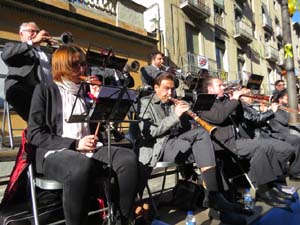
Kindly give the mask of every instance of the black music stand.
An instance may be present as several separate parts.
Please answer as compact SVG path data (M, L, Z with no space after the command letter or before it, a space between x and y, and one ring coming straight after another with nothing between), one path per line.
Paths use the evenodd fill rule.
M109 181L108 184L108 192L111 193L111 187L112 179L111 172L112 168L111 147L111 128L112 123L117 122L125 122L125 119L126 116L130 108L136 100L137 96L137 91L128 89L127 90L126 86L120 87L105 86L101 86L99 94L95 103L90 110L88 116L88 121L93 122L105 122L108 140L107 142L108 150L108 166L107 164ZM108 225L112 224L113 219L113 209L112 205L111 194L108 194L107 200L108 206L108 215L107 217L108 221ZM133 122L133 120L127 120L126 122Z
M94 123L105 122L108 140L107 142L108 152L108 165L107 163L109 181L107 185L108 190L107 194L108 216L107 214L108 225L113 224L113 211L111 195L111 186L112 180L111 171L112 167L111 150L111 124L115 122L134 122L134 120L124 120L130 108L136 100L138 92L134 90L127 89L126 86L120 87L104 86L100 86L100 91L96 102L95 100L89 110L82 114L78 115L73 114L76 102L83 87L79 89L71 114L67 122L90 122Z
M195 102L193 105L192 110L193 112L206 111L210 110L210 109L215 101L217 96L218 95L213 94L199 93Z

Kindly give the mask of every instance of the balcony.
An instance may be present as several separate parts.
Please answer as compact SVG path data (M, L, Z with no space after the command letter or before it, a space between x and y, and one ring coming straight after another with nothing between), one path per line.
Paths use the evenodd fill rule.
M270 62L278 62L279 60L279 55L278 50L268 44L266 44L264 50L265 50L265 54L264 55L265 59L269 61Z
M263 22L262 27L266 30L270 32L273 32L272 24L272 20L270 16L268 14L264 13L263 14Z
M200 55L194 54L190 52L188 52L181 56L181 61L183 62L182 67L183 70L187 73L189 73L193 75L197 75L201 69L208 69L208 59L205 57Z
M206 1L204 0L181 0L180 3L180 7L190 18L194 20L205 19L209 17L210 17L211 13L210 11L210 7L208 7Z
M219 78L224 81L227 81L228 79L228 72L226 72L223 70L218 68L216 60L212 59L209 58L208 61L208 69L210 76L214 76Z
M281 27L277 25L276 28L276 37L281 40L283 39L282 30L282 28Z
M235 24L235 30L234 37L237 41L248 44L249 43L251 43L253 39L252 32L253 34L252 26L251 26L247 24L243 21L236 21Z
M223 31L227 30L225 28L224 16L223 18L221 15L217 14L216 13L214 17L215 27L216 27L222 30Z

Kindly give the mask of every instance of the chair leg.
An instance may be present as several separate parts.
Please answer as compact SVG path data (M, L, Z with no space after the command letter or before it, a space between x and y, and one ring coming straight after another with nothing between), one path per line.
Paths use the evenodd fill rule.
M2 130L1 135L1 148L3 144L5 139L5 132L6 116L6 110L7 106L6 101L4 101L4 105L2 119L2 127L1 132Z
M158 218L159 218L159 213L154 199L148 183L147 181L146 186L148 193L150 199L155 213L155 217Z
M32 201L32 208L33 212L34 220L35 225L39 225L38 212L36 198L35 185L33 173L33 169L31 163L28 168L28 174L30 182L31 199Z
M8 102L6 102L7 106L7 115L8 129L9 133L10 147L12 150L14 147L14 142L13 137L12 126L10 112L9 106Z

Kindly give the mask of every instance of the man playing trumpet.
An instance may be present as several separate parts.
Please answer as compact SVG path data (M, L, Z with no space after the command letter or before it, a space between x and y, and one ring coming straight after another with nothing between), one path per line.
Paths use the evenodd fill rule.
M39 28L35 22L27 22L20 25L19 34L21 42L10 42L5 44L1 57L8 67L8 75L5 81L5 92L7 101L22 118L23 120L28 121L30 107L32 95L35 87L38 83L46 83L52 81L50 61L50 55L47 54L40 49L41 42L48 43L51 39L51 38L48 32Z

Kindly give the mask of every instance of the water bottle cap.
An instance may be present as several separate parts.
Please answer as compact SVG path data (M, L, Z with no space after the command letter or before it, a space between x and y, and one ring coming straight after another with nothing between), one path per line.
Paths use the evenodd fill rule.
M189 211L188 210L187 215L193 215L193 211Z

